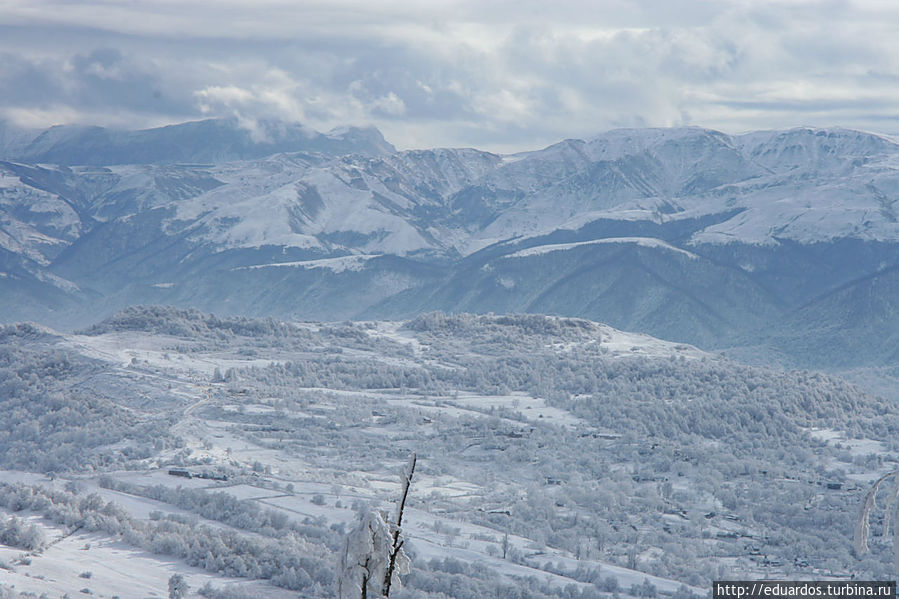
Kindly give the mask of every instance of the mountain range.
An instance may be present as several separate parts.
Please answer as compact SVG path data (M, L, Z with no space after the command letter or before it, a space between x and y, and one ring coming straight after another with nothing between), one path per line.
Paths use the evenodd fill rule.
M582 317L710 349L738 348L747 359L817 367L890 366L899 356L899 144L887 137L853 130L802 128L735 135L699 128L613 130L585 140L569 139L540 150L504 155L472 149L395 150L375 129L346 128L323 134L298 125L211 120L140 131L58 126L38 133L0 127L0 317L1 321L32 320L63 328L77 327L135 303L171 304L227 314L322 320L404 318L426 311L533 312Z

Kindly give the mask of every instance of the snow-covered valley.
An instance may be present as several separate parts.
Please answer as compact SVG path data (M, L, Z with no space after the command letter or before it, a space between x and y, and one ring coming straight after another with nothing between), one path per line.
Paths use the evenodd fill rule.
M413 451L419 459L403 527L413 565L396 597L428 597L437 587L454 597L497 596L526 587L533 597L691 596L704 594L713 578L879 576L893 561L880 543L861 561L848 551L857 508L870 480L894 467L899 458L890 433L897 424L895 407L828 376L748 368L700 350L586 321L536 316L426 315L406 322L300 323L216 317L168 308L134 308L74 335L30 325L3 328L4 410L22 415L2 428L7 447L0 470L0 522L13 515L44 530L45 543L37 550L3 547L0 582L19 591L58 594L88 589L93 596L164 596L167 578L180 573L193 590L273 596L330 597L336 553L344 536L366 509L394 510L404 462ZM52 424L61 409L80 414L59 431ZM85 431L105 431L89 444L80 440ZM243 546L239 563L229 554ZM282 558L267 552L281 546Z

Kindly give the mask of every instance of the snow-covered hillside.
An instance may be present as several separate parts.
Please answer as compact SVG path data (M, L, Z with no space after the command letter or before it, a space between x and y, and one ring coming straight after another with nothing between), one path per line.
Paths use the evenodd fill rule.
M0 327L0 386L0 410L17 416L0 422L0 584L35 593L126 596L125 582L143 595L164 596L168 578L179 573L195 592L317 599L332 598L337 555L358 518L374 509L391 512L397 504L401 472L411 451L419 456L402 526L413 567L393 597L475 599L526 593L535 599L595 599L702 596L716 578L881 578L892 570L892 553L879 545L861 561L848 550L856 512L868 481L889 470L899 457L890 439L899 420L894 403L862 394L841 380L817 374L748 368L696 349L584 320L531 315L501 316L426 314L408 321L333 323L219 317L173 308L135 307L78 333L64 334L32 325Z

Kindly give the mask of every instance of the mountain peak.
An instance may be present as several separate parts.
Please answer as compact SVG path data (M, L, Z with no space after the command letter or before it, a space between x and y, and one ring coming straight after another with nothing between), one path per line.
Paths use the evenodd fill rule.
M68 165L165 164L185 162L221 162L259 158L276 153L295 152L312 152L335 156L350 154L378 156L392 154L395 150L374 127L350 127L323 134L301 124L272 120L253 120L230 118L200 120L141 130L127 130L81 125L62 125L35 132L18 132L14 135L0 135L0 159Z
M866 160L873 156L889 152L895 152L899 147L895 142L876 134L838 127L826 128L799 127L785 130L758 131L735 136L736 144L746 156L774 172L781 172L798 168L810 168L835 173L861 159Z

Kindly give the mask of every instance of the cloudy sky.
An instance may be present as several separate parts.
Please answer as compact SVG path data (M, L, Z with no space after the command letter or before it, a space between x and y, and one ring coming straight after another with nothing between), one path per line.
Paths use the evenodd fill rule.
M319 130L347 124L375 124L397 147L470 146L500 151L536 148L566 137L585 137L614 127L700 125L730 132L798 126L845 126L886 133L899 133L899 4L893 0L850 1L832 0L552 0L0 0L0 119L31 127L78 123L138 128L215 116L238 116L243 119L275 118L303 122Z

